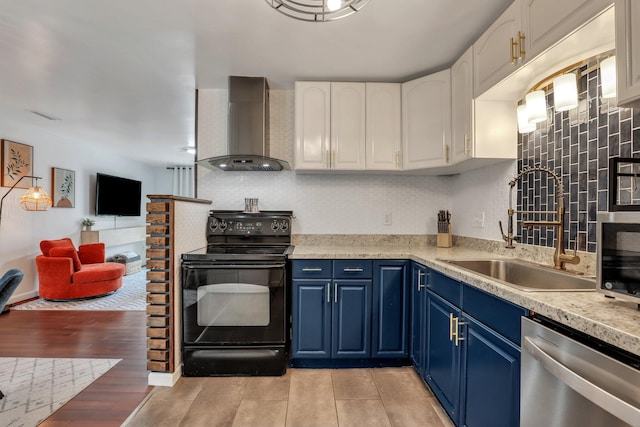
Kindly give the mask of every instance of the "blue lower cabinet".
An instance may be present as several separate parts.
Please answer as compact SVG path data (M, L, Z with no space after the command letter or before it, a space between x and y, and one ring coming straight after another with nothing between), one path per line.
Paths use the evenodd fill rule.
M445 410L456 425L458 425L460 402L460 371L462 341L453 339L453 319L460 319L461 310L429 290L427 296L427 328L426 345L428 349L426 353L425 379Z
M379 358L404 358L408 356L408 341L407 336L409 317L409 299L407 290L409 265L408 261L397 261L374 261L373 296L372 350L372 357Z
M514 427L519 425L520 387L520 349L515 345L492 330L473 319L467 316L464 320L466 326L462 370L462 397L460 421L459 425L474 427L490 426L495 427Z
M420 264L413 262L411 266L411 279L409 283L409 287L411 296L411 313L409 338L410 342L410 358L417 372L424 378L426 344L426 312L427 308L426 304L427 298L426 282L427 278L427 268Z
M326 280L322 281L306 280L294 280L292 292L292 356L308 358L331 358L331 302L330 298L331 282Z
M372 284L371 280L346 280L340 281L306 280L294 280L292 292L292 358L311 359L369 358L371 354L371 326Z
M332 311L332 346L331 357L336 358L368 358L371 354L371 320L372 284L371 280L345 280L334 282L334 295Z

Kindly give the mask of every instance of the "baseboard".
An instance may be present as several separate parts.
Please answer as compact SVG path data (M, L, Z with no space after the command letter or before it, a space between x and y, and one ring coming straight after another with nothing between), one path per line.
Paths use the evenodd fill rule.
M28 302L31 300L39 297L38 291L36 290L32 290L34 291L31 291L19 294L15 294L8 300L7 305L12 305L20 303Z
M181 378L182 374L182 367L180 366L172 373L150 372L148 376L148 385L153 386L160 386L171 387Z

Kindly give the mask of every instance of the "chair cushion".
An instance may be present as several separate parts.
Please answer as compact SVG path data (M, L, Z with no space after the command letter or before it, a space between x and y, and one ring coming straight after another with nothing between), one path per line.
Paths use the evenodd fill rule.
M72 283L86 283L112 280L120 278L125 274L125 265L117 263L107 262L100 264L83 264L81 269L73 274L72 279Z
M40 242L40 246L42 253L46 256L50 256L50 250L55 247L63 247L72 248L75 252L75 246L70 238L65 238L57 240L44 240Z
M79 258L78 254L73 247L52 247L49 251L49 257L65 257L72 258L74 267L74 271L76 272L82 269L82 264Z

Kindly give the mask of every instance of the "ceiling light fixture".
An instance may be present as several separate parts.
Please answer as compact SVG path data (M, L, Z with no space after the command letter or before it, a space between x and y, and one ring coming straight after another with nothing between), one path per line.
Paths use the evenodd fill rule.
M573 73L568 73L556 77L553 81L554 105L556 111L559 112L567 111L578 107L578 93L576 75Z
M289 17L303 21L314 22L323 22L337 20L348 16L362 9L370 0L265 0L272 8Z

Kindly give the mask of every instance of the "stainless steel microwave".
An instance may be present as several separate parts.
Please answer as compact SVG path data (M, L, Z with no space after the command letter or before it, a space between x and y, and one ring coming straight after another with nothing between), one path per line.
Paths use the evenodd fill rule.
M608 296L635 302L640 304L640 212L610 212L598 214L597 221L597 282L598 290Z

